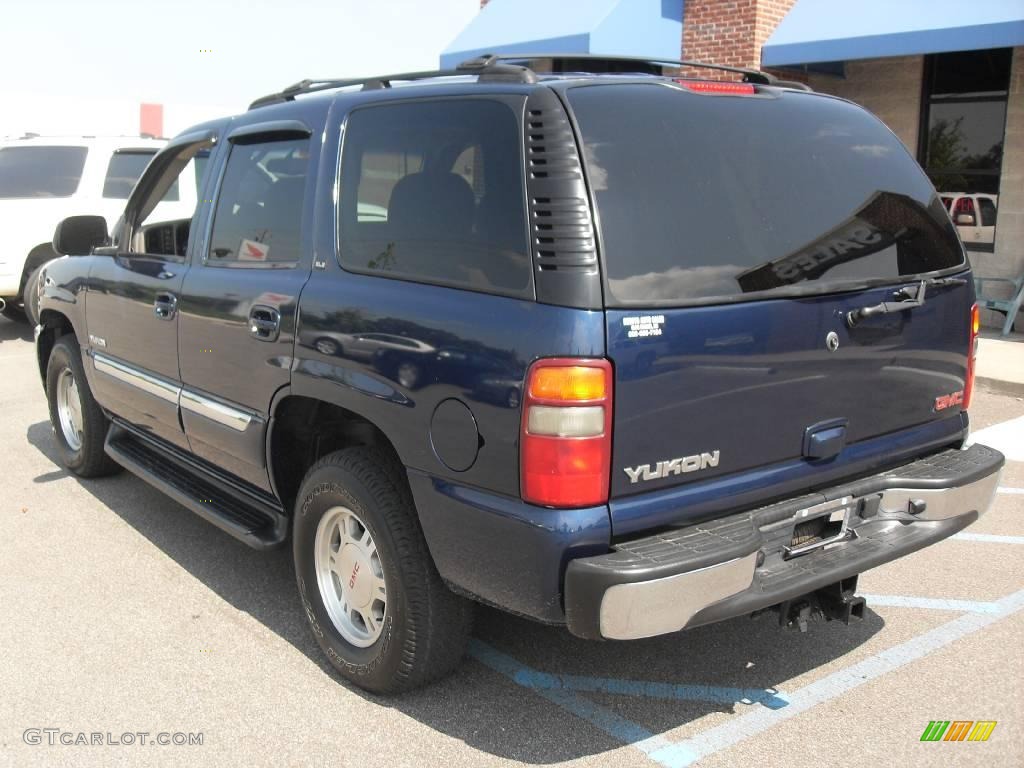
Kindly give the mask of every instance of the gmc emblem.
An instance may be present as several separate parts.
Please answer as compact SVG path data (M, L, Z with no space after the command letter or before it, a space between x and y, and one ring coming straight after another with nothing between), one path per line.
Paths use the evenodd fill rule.
M949 394L936 397L934 405L934 411L938 412L957 405L962 405L964 396L963 390L959 390Z

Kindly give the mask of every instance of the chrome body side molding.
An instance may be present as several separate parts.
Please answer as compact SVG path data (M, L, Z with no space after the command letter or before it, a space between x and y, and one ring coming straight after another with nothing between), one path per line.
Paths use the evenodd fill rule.
M177 404L181 391L181 386L168 381L129 365L125 364L98 352L92 352L95 370L138 388L165 401Z
M248 428L254 417L252 413L232 407L206 397L187 389L182 389L180 393L180 407L192 413L205 417L222 425L243 433Z
M239 432L244 432L257 416L251 412L227 405L207 397L182 386L112 358L100 352L92 351L92 356L96 371L110 376L181 408Z

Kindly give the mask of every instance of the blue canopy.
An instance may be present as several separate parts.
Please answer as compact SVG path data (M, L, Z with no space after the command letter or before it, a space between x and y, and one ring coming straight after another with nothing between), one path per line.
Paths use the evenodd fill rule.
M1024 45L1024 0L982 0L978 3L959 0L859 0L855 2L836 2L832 0L798 0L762 48L762 66L780 66L870 58L1016 46Z
M452 67L465 60L486 53L587 53L678 59L681 50L683 0L491 0L477 16L442 53L440 63L443 68Z

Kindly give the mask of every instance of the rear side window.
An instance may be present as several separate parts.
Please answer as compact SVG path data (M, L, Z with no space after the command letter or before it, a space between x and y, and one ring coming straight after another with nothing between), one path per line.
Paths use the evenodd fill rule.
M983 197L978 200L980 210L982 226L995 226L996 222L996 205L991 199Z
M102 195L105 198L124 199L128 198L135 184L154 155L156 151L141 151L124 150L114 152L108 164ZM178 197L177 184L175 184L163 199L169 201L176 201Z
M874 116L844 101L804 93L780 92L738 97L695 94L668 84L624 84L572 88L568 98L580 124L589 179L599 208L608 303L627 306L708 303L852 289L960 266L964 259L954 227L932 185L901 144Z
M353 111L346 124L342 154L339 211L340 262L348 270L516 296L526 296L530 288L519 117L506 103L487 99L451 99L382 105Z
M208 265L235 265L239 264L276 266L298 262L301 254L301 227L309 154L309 139L303 139L232 145L228 159L215 210Z
M70 197L77 189L86 160L87 148L80 146L25 146L0 148L0 199Z

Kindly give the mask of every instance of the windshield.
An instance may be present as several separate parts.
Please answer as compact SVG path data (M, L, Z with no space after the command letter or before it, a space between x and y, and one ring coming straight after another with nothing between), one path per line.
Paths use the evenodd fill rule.
M0 148L0 199L69 197L74 193L80 180L88 148L79 146L25 146Z
M666 83L577 86L567 92L581 131L588 177L599 211L608 304L624 306L708 303L842 290L952 268L964 263L956 232L932 185L896 137L869 113L847 102L805 93L774 91L751 96L711 96L691 93Z

